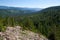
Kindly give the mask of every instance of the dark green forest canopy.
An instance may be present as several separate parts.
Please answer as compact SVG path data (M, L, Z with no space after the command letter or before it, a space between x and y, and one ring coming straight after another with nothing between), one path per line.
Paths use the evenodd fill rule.
M7 26L14 26L18 25L23 27L24 29L34 31L32 32L37 32L42 34L49 38L51 38L49 37L53 34L54 35L56 40L60 40L60 6L56 6L54 7L50 7L37 12L29 14L23 14L22 15L23 11L12 10L8 10L0 9L0 31L4 31L5 30Z

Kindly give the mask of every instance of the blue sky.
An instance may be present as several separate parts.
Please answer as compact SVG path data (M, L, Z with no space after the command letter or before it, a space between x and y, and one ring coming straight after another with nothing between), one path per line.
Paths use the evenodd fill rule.
M22 7L35 8L44 8L52 6L60 6L60 0L0 0L0 6L11 6L18 7Z

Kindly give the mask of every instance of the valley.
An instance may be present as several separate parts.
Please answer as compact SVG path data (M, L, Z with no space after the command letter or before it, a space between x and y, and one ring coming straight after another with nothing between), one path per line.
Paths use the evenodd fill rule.
M33 32L34 33L33 35L31 35L31 36L34 36L32 37L33 39L30 39L32 40L36 38L33 38L34 37L36 36L34 35L35 33L41 34L42 36L45 36L43 37L44 39L41 39L44 40L45 38L44 37L46 37L46 39L48 39L48 40L60 40L60 6L53 6L53 7L49 7L50 8L40 9L40 10L38 9L38 10L37 9L34 9L34 11L32 9L28 9L27 10L25 8L23 10L18 8L13 8L13 7L11 8L11 7L8 7L6 8L4 7L4 9L0 8L0 32L5 32L6 30L9 32L6 28L10 27L9 28L12 27L13 29L11 29L12 31L15 28L15 26L21 26L21 28L23 28L23 30L27 30L26 32L28 31L29 33L27 34L27 36L25 35L27 37L26 40L27 40L27 38L29 38L30 36L29 36L29 33ZM13 32L10 32L11 33L14 35L14 33ZM17 29L15 31L18 33L18 31L16 31ZM22 35L24 35L24 33ZM38 40L38 39L35 39ZM24 36L23 37L24 38ZM37 11L36 10L37 10ZM9 29L10 30L10 29ZM25 31L24 31L25 32ZM31 31L31 32L30 31ZM10 34L9 34L10 35ZM36 37L37 38L37 37ZM39 37L38 37L39 38ZM24 40L24 39L23 39ZM40 40L40 39L39 40Z

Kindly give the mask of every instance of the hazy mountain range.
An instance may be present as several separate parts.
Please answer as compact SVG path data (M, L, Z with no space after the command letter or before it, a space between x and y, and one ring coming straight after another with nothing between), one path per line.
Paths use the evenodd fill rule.
M24 14L26 15L27 14L33 14L31 13L36 12L42 10L41 8L28 8L16 7L12 7L4 6L0 6L0 16L16 16Z
M0 6L0 9L5 9L16 10L27 10L32 11L32 12L41 10L43 8L29 8L17 7L12 7L4 6Z

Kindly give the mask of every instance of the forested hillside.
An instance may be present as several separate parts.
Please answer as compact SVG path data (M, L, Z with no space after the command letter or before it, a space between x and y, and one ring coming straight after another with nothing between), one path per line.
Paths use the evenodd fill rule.
M23 28L27 30L30 30L34 32L37 32L37 33L43 34L45 36L48 38L52 40L56 39L55 40L60 40L60 6L56 6L56 7L49 7L49 8L44 9L38 12L36 12L32 14L23 14L23 15L21 15L23 13L21 12L21 14L16 13L17 11L11 11L11 10L10 11L5 9L4 10L0 9L0 31L5 31L5 30L7 26L11 26L14 27L14 26L19 25L19 26L22 26ZM15 12L15 13L12 12ZM19 12L20 13L20 11ZM15 13L16 13L16 14ZM18 15L17 15L18 14Z

